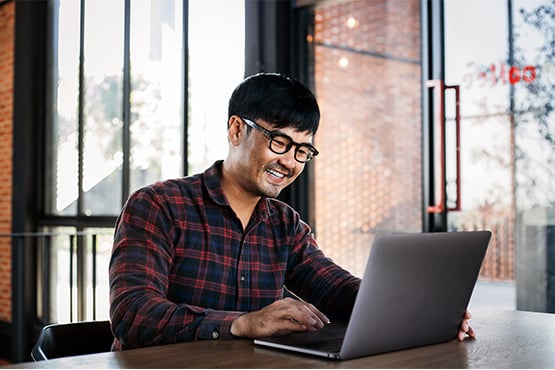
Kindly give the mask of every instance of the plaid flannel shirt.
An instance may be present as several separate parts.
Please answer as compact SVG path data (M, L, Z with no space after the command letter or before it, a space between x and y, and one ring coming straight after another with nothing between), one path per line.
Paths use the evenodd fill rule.
M316 306L332 319L344 320L349 318L360 281L325 257L317 245L310 228L291 207L276 199L261 198L245 230L226 199L220 184L221 160L202 173L184 178L164 181L142 188L130 196L117 222L109 271L110 287L110 316L115 337L113 349L117 350L201 339L227 339L232 337L230 330L232 321L243 313L260 309L283 297L284 285Z

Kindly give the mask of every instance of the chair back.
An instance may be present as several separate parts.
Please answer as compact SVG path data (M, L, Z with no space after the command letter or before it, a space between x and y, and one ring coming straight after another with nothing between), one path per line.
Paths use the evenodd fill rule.
M42 329L36 344L32 350L31 355L34 361L38 361L61 357L106 352L110 351L114 337L111 331L110 321L88 321L69 323L47 325Z

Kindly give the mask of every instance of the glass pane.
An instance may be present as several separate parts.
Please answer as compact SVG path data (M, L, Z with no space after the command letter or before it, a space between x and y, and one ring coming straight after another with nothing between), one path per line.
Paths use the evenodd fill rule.
M378 233L391 232L421 231L421 195L420 32L420 1L349 1L316 7L314 37L316 94L320 104L322 119L315 141L321 153L310 165L315 166L315 182L316 236L322 249L337 262L358 276L362 275L373 239Z
M516 287L516 309L555 312L555 301L548 285L553 278L553 260L548 252L555 229L555 139L555 117L553 110L555 83L554 65L555 61L554 39L555 25L552 15L553 0L514 1L494 0L486 2L476 0L446 1L446 84L461 84L461 180L462 211L448 213L450 229L454 230L478 228L492 230L493 236L480 275L483 280L503 283L503 287ZM473 18L471 27L463 20Z
M200 172L217 160L227 157L227 111L229 98L234 88L244 78L244 0L189 0L189 110L188 165L190 174Z
M555 260L553 252L555 244L555 115L554 111L555 91L555 19L554 14L555 2L548 0L514 0L514 65L515 69L511 75L514 88L514 128L516 233L516 245L517 309L555 313L555 296L553 292L553 282L555 278Z
M50 250L42 254L48 259L45 261L40 261L41 270L45 269L49 269L50 275L50 283L48 287L51 299L49 303L50 314L47 320L54 322L69 322L70 318L71 306L75 307L76 299L74 292L74 276L70 272L70 249L75 253L75 243L71 249L72 240L70 239L70 235L75 233L75 229L70 227L57 227L44 229L43 232L51 234L50 241Z
M508 78L509 67L506 60L508 53L508 14L505 0L494 0L486 2L475 1L448 1L445 6L446 25L445 34L446 56L446 85L461 85L461 133L460 142L461 164L461 210L448 212L449 230L487 229L493 232L493 238L481 272L481 279L513 280L514 276L513 265L514 247L510 244L514 237L514 229L511 221L514 217L512 190L512 133L509 101L510 85ZM447 145L448 157L447 167L450 174L448 178L448 199L455 199L455 187L454 134L451 134ZM446 95L446 115L448 128L454 126L454 97ZM471 27L463 20L474 19ZM491 17L493 13L497 15L493 23Z
M114 228L89 228L84 230L84 234L87 235L85 265L86 273L85 277L86 285L86 313L85 320L91 320L94 318L98 320L105 320L109 319L109 262L112 250L113 236ZM92 248L95 247L94 254Z
M112 247L113 229L109 228L91 228L79 233L72 227L55 227L46 230L44 235L36 238L43 243L39 251L45 260L41 258L39 265L41 272L40 278L47 271L50 275L50 284L45 288L50 290L50 312L47 320L51 322L66 322L82 320L109 319L109 301L108 264ZM49 249L45 249L44 242L48 237ZM39 303L43 296L44 292L39 292ZM50 267L45 270L46 265Z
M131 152L130 160L131 178L131 191L157 180L181 176L183 172L183 72L183 10L181 1L169 1L133 0L131 4Z
M84 100L83 123L84 131L83 154L83 180L82 189L84 193L83 211L84 215L117 215L121 209L122 157L122 84L123 52L123 3L110 0L85 1L84 82Z
M53 104L56 108L52 117L52 125L51 140L47 140L47 145L52 145L49 149L49 161L46 165L53 170L49 171L49 194L45 197L48 201L46 208L48 213L60 215L75 215L77 211L78 186L77 182L78 176L78 113L79 41L80 27L79 22L80 2L72 0L59 0L59 21L57 32L54 36L52 52L52 63L58 67L53 69L57 74L52 75L52 82L51 91Z
M515 91L514 109L515 113L516 139L517 211L519 215L533 209L541 209L551 215L545 220L551 225L555 224L555 148L555 118L553 102L555 98L555 19L553 15L553 2L545 0L525 1L515 1L515 24L517 28L515 40L515 61L518 71L512 74Z

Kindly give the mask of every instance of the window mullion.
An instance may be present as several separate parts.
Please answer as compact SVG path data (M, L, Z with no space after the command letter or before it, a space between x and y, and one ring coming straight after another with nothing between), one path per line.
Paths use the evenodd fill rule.
M130 187L130 116L131 118L130 109L131 88L130 73L130 0L125 0L124 11L124 39L123 62L123 83L122 105L123 103L122 116L123 123L122 132L122 150L123 154L122 173L122 206L129 195Z
M78 96L78 140L77 144L78 156L78 186L77 209L77 215L82 215L84 208L83 173L84 175L84 127L85 123L84 110L85 99L84 66L85 34L85 0L81 0L80 13L80 34L79 49L79 78L78 76L79 83L78 87L79 91Z

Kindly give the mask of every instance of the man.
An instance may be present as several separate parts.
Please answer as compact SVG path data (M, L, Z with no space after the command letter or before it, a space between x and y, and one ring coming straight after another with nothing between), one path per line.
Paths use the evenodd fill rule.
M348 320L361 281L326 258L317 245L310 228L291 207L275 199L281 191L298 177L308 162L319 153L312 144L320 119L319 107L313 94L301 83L279 74L263 73L246 78L234 91L229 101L228 122L229 153L226 159L215 163L203 173L185 178L164 181L142 188L130 196L117 222L110 268L110 312L116 350L202 339L252 338L298 331L316 331L332 320ZM461 324L459 339L475 334L468 325L469 313ZM304 299L284 298L286 288Z

